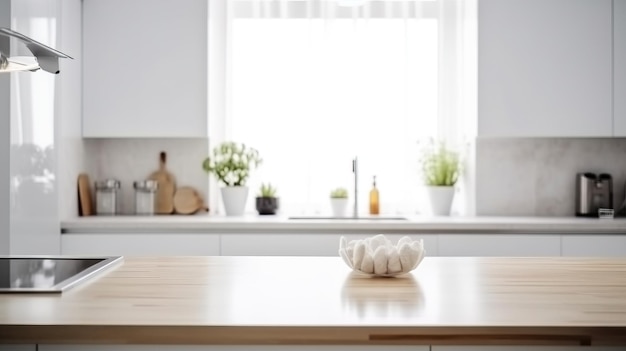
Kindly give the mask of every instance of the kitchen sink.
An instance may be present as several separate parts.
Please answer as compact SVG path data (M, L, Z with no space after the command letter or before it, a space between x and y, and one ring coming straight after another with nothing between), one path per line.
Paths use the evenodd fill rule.
M330 217L318 216L296 216L292 217L289 217L289 220L402 220L408 220L404 217L382 216L371 216L349 217L334 217L328 216Z

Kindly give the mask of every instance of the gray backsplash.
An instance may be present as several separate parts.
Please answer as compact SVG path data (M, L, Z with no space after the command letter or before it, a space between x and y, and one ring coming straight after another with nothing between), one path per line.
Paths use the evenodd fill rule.
M97 180L108 178L115 178L121 181L122 187L122 214L132 214L134 209L134 196L133 181L146 179L154 171L158 170L159 162L159 153L164 150L167 154L167 169L175 176L177 186L191 186L198 190L206 202L208 191L208 178L201 166L204 159L208 154L208 139L169 139L165 138L153 139L85 139L85 145L87 157L87 169L92 183Z
M515 216L573 216L575 209L575 174L581 172L608 173L613 176L614 206L619 206L624 199L626 176L626 138L552 138L530 139L515 138L511 139L476 139L475 158L475 188L472 195L475 199L465 205L475 205L476 215ZM134 201L132 183L136 180L145 179L150 173L158 168L158 154L162 150L168 153L168 168L176 177L178 186L188 185L196 188L207 200L209 179L200 166L208 151L208 139L85 139L85 149L87 170L92 181L113 177L122 181L122 213L132 213ZM471 215L474 211L462 211Z
M626 175L626 138L561 138L517 139L478 139L476 143L476 215L563 216L573 216L575 212L575 174L580 172L609 173L613 178L614 207L618 207L624 199Z

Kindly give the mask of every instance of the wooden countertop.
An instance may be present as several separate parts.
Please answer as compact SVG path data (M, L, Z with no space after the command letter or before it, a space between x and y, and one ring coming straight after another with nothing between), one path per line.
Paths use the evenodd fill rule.
M427 257L412 274L394 278L370 278L354 273L337 257L125 257L124 262L83 285L71 289L59 295L0 294L0 343L217 344L495 344L626 345L626 259L544 258L461 258Z

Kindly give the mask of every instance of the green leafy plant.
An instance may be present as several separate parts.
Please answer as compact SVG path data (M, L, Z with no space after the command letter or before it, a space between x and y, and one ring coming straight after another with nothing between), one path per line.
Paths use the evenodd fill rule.
M451 150L442 142L435 143L433 140L427 147L426 147L421 161L424 179L425 184L429 186L452 186L456 184L460 173L460 160L459 153Z
M259 193L259 197L267 198L271 198L275 197L277 190L276 188L271 185L271 183L262 183L260 189Z
M205 171L210 174L214 174L220 182L227 186L245 186L247 180L253 167L258 168L262 161L257 150L253 148L248 147L244 144L232 142L224 142L213 149L213 155L206 158L203 162L202 166Z
M331 191L330 196L332 198L348 198L348 193L347 189L343 188L339 187L341 188L337 188Z

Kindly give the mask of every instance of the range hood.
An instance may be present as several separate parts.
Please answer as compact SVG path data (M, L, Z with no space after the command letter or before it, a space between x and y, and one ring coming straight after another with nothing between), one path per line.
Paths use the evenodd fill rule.
M36 71L40 69L55 74L60 73L58 58L67 58L72 59L72 57L36 41L20 33L7 28L0 27L0 35L17 39L24 43L35 57L23 57L25 56L9 57L0 52L0 73L4 72L27 71Z

